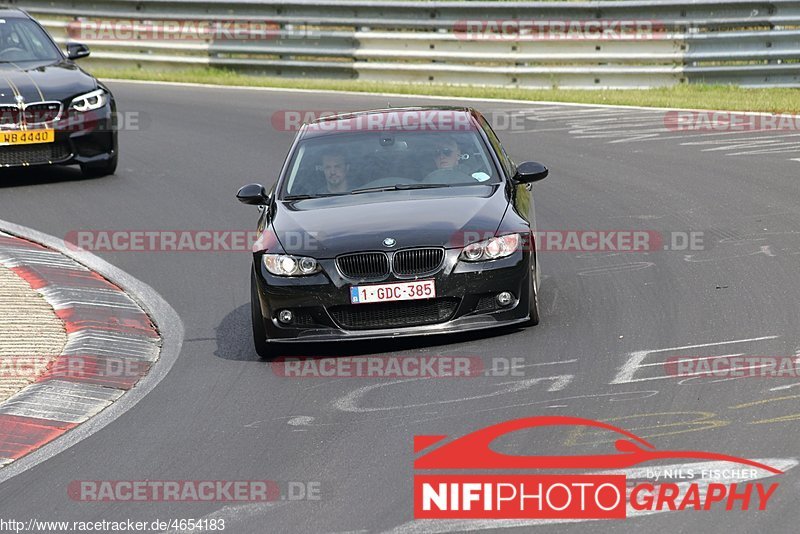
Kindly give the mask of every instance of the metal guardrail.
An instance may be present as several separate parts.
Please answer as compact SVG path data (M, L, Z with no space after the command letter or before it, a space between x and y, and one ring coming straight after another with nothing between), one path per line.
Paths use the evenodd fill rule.
M687 83L733 83L745 86L800 86L800 0L696 0L692 1L646 0L563 2L288 0L204 0L5 0L12 5L28 10L63 44L72 38L92 46L91 65L179 69L194 66L213 66L266 75L524 87L611 88L651 87ZM135 22L183 27L197 22L267 22L273 30L259 38L171 39L168 33L128 39L102 32L81 32L82 28ZM525 34L525 29L545 21L581 28L602 22L625 21L653 26L650 33L625 34L570 33L567 27L560 37L551 30ZM496 25L505 21L520 31L500 34L470 28Z

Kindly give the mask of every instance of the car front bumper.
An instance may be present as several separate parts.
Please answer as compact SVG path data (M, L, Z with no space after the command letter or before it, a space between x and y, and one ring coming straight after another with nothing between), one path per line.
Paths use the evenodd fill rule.
M117 151L116 126L114 122L115 109L111 103L107 103L103 108L83 113L69 112L60 120L43 126L54 130L54 142L34 144L0 146L0 167L6 168L45 165L98 164L109 160L115 156Z
M529 319L529 305L532 271L535 256L529 251L519 251L504 259L481 263L458 262L459 250L447 250L443 267L435 274L417 279L435 281L436 299L369 304L350 304L350 286L410 281L415 279L391 277L379 282L359 282L343 278L336 269L334 260L319 260L324 272L304 277L276 277L263 268L260 254L255 254L258 295L268 341L283 342L306 342L390 338L444 334L484 329L524 323ZM511 292L515 299L508 306L500 306L494 297L502 291ZM277 315L284 310L291 310L295 318L292 324L282 324ZM390 324L376 324L376 318L390 317ZM352 317L368 318L359 324L353 325ZM441 313L438 320L431 320L431 314ZM413 324L416 318L420 319L421 324Z

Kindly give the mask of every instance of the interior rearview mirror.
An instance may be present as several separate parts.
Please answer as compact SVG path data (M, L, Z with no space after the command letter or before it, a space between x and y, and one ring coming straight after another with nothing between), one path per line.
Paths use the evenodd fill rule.
M548 176L549 170L542 164L537 162L530 161L519 164L517 168L516 173L513 179L515 182L522 183L532 183L543 179Z
M237 193L237 199L244 204L255 205L266 205L269 201L269 197L263 185L256 183L255 183L242 186Z

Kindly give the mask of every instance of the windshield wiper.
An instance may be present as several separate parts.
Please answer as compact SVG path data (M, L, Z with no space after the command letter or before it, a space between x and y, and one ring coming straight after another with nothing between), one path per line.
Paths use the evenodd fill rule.
M348 193L325 193L323 194L317 194L311 195L313 194L291 195L286 196L281 200L300 200L320 198L327 197L338 196L342 196Z
M450 187L450 184L416 183L418 184L397 184L389 186L385 186L356 189L350 192L351 194L355 194L377 192L403 190L425 189L432 188Z

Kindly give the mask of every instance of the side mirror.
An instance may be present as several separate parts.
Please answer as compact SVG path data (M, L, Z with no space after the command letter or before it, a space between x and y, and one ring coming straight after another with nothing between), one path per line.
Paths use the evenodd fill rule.
M516 173L512 180L518 183L530 183L542 180L549 175L549 169L540 163L530 161L521 163L517 168Z
M239 189L236 196L239 201L245 204L254 205L266 205L269 201L269 197L263 185L255 183L246 185Z
M88 46L84 44L72 42L67 44L67 56L69 60L74 60L90 56L90 50Z

